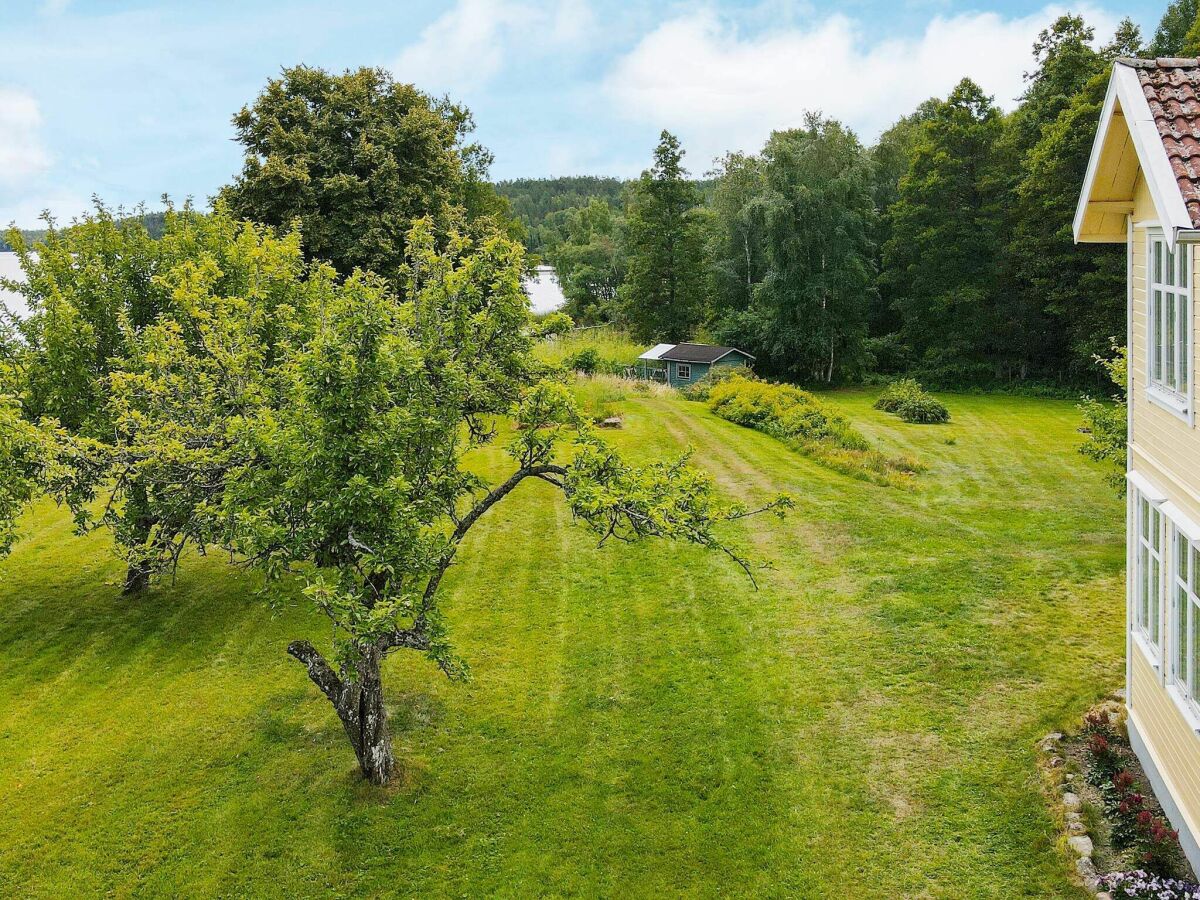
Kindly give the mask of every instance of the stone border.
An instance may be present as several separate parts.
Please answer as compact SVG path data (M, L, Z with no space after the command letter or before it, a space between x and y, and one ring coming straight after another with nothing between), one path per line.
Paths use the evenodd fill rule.
M1093 861L1094 843L1081 816L1082 798L1074 791L1076 774L1060 772L1065 761L1061 752L1061 744L1066 736L1061 732L1053 732L1039 742L1039 749L1047 757L1043 764L1049 771L1049 779L1057 790L1063 817L1067 827L1064 833L1067 845L1075 858L1075 871L1086 888L1100 900L1112 900L1111 895L1099 889L1100 874Z

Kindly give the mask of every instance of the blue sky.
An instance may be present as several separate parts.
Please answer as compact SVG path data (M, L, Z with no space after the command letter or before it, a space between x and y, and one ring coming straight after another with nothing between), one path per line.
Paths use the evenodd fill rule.
M0 222L32 227L44 207L66 220L86 207L93 193L112 204L155 203L162 193L204 201L238 170L240 156L229 120L281 67L302 62L335 70L364 65L381 66L433 93L449 95L474 110L478 139L495 153L494 178L580 174L634 175L645 166L660 129L669 128L682 136L690 169L702 173L725 150L757 150L773 128L793 127L810 108L844 119L867 140L926 96L942 94L967 73L1010 108L1030 61L1030 45L1038 30L1067 8L1084 13L1103 41L1123 14L1151 32L1165 3L1080 4L998 1L983 6L952 0L851 0L796 3L666 2L623 4L586 0L473 0L337 4L329 2L120 2L116 0L0 0Z

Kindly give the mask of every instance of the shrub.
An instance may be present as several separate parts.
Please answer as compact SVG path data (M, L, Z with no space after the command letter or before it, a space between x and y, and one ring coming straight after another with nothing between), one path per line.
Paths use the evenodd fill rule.
M1138 831L1136 843L1139 861L1146 871L1156 875L1169 876L1175 873L1181 865L1181 850L1178 838L1178 832L1172 829L1167 821L1161 816L1152 815L1148 810L1143 810L1137 817Z
M738 377L751 381L759 380L751 370L743 366L718 366L710 368L703 377L682 389L682 394L686 399L703 402L709 400L711 390L717 385L725 382L734 377Z
M1087 777L1092 784L1101 787L1114 784L1114 776L1123 770L1124 762L1113 735L1096 732L1089 735L1086 745L1086 750L1088 758Z
M626 367L619 361L603 357L595 347L586 347L565 357L561 365L569 371L575 371L586 375L609 374L621 374Z
M887 386L876 401L874 408L897 415L903 420L911 423L930 424L949 422L949 412L943 404L925 391L918 382L910 378L905 378L893 382Z
M1143 871L1115 873L1103 876L1100 880L1099 888L1108 891L1115 900L1200 900L1200 885L1162 877Z
M740 425L762 431L786 442L795 449L838 471L880 483L891 483L918 470L918 465L911 459L888 457L872 449L864 436L855 429L845 417L827 407L814 394L790 385L759 381L735 369L732 375L723 376L707 390L709 407L719 416Z

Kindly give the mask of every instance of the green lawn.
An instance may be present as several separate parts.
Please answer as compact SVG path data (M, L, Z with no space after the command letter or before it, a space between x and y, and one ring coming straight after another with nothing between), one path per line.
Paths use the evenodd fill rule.
M480 523L446 587L453 639L473 668L469 684L448 683L423 657L395 655L387 667L403 784L384 792L362 785L333 711L283 649L296 636L329 642L328 625L302 605L271 611L255 593L257 581L217 558L189 560L176 582L131 603L118 595L119 570L102 537L72 538L67 518L51 507L36 510L0 584L0 896L41 896L732 895L823 897L1079 897L1037 788L1033 743L1122 681L1123 506L1076 451L1078 414L1069 402L947 395L951 424L916 427L870 409L873 394L845 391L829 398L884 448L914 454L929 466L914 491L876 486L827 471L766 436L717 419L699 405L662 397L624 400L625 429L611 438L637 457L668 454L690 444L727 493L753 503L785 489L799 497L793 517L739 522L729 536L772 564L757 593L725 558L665 543L601 548L569 519L548 485L528 484ZM481 463L500 473L506 461L493 449Z

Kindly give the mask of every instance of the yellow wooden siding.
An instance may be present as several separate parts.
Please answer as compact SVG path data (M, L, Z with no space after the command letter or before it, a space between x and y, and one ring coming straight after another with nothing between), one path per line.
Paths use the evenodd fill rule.
M1133 216L1131 341L1129 361L1131 422L1130 467L1147 478L1194 521L1200 522L1200 432L1185 420L1147 398L1147 229L1158 219L1146 185L1139 172L1135 186ZM1200 839L1200 737L1192 730L1172 695L1138 646L1131 646L1129 711L1191 833ZM1200 248L1192 253L1192 279L1195 284L1200 254ZM1191 311L1194 336L1199 323L1194 303ZM1197 372L1193 339L1193 381ZM1194 386L1190 388L1194 404L1196 395Z
M1200 836L1200 739L1189 726L1170 694L1140 648L1136 646L1132 650L1132 682L1130 686L1130 715L1154 759L1154 763L1186 821L1186 825L1193 835Z
M1200 432L1171 412L1146 398L1147 322L1147 235L1145 227L1134 227L1132 270L1133 287L1132 340L1129 365L1132 418L1131 453L1132 467L1150 477L1196 520L1200 522ZM1144 181L1139 175L1134 196L1134 224L1154 222L1156 214ZM1200 252L1193 252L1192 275L1194 282ZM1197 324L1195 304L1192 304L1193 335ZM1197 368L1193 365L1193 378Z

